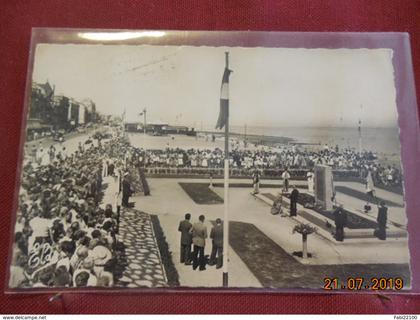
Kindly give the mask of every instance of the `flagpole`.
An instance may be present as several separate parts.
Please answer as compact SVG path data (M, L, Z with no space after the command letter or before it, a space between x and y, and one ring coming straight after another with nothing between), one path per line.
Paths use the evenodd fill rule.
M143 130L143 144L146 146L145 140L146 142L147 126L147 122L146 117L147 111L146 107L144 107L143 112L144 117ZM146 167L146 159L147 151L145 146L144 149L144 151L143 166L144 171Z
M122 121L123 137L127 136L126 135L125 122L125 120L126 110L124 107L124 111L122 117Z
M359 119L358 129L359 141L358 140L359 144L359 155L363 154L362 153L362 134L361 129L362 131L361 124L362 126L361 115ZM360 107L362 112L362 105Z
M223 231L224 235L223 240L223 286L228 288L228 259L229 237L229 175L229 108L226 115L225 130L225 146L224 169L224 216ZM229 52L225 52L225 59L226 69L229 69Z

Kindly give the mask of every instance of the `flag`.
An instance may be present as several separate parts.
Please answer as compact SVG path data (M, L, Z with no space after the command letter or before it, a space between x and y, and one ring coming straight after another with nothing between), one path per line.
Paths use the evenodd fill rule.
M223 75L221 87L220 106L219 116L217 121L216 128L217 129L222 129L226 124L228 118L229 110L229 78L231 72L233 72L226 67L225 68L224 73Z

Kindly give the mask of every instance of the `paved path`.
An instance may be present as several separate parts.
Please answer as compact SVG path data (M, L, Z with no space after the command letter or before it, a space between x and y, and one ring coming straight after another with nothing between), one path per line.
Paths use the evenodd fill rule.
M154 234L150 215L134 209L123 209L121 211L118 241L124 243L125 251L124 263L125 269L123 273L123 277L119 279L116 285L126 287L163 287L167 286L167 282L164 268L162 264L158 246ZM118 189L118 181L112 177L105 177L103 181L107 186L104 192L103 200L101 205L102 207L109 203L114 205L116 193Z
M123 209L120 220L120 232L119 240L124 243L127 260L127 266L123 274L123 277L119 279L119 283L123 283L128 287L165 287L167 283L164 268L161 262L159 251L154 235L150 215L133 209Z

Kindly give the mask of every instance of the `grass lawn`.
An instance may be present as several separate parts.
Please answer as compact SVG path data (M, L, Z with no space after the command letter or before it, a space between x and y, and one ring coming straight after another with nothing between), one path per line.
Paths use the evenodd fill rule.
M306 265L302 264L296 260L287 252L252 224L231 221L229 225L230 231L230 236L229 243L233 249L247 266L264 287L285 288L306 288L319 289L324 287L324 277L337 278L344 282L350 277L362 277L367 281L374 277L380 277L391 278L399 277L403 278L405 287L409 287L410 277L410 273L408 264L353 264L331 265ZM311 241L311 235L308 238L309 246ZM316 252L316 248L311 248L311 250ZM233 267L231 272L235 272Z
M209 188L209 183L188 183L180 182L179 184L182 188L195 203L208 205L209 204L219 204L223 203L223 199L217 194Z
M179 275L176 269L172 258L172 254L169 250L169 247L163 232L158 216L154 215L151 215L151 219L156 239L158 245L163 266L164 266L167 278L168 284L171 287L175 287L180 286L179 279Z

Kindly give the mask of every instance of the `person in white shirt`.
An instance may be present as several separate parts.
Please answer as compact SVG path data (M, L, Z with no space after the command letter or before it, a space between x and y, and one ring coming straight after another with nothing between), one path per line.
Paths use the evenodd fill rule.
M283 188L285 192L288 192L289 182L289 181L291 177L291 176L287 168L286 168L284 172L282 174L283 184Z
M370 211L371 208L370 203L373 203L375 198L375 193L374 184L371 172L369 169L366 179L366 183L365 186L366 188L367 202L364 208L366 213Z
M308 188L308 192L313 193L314 193L314 174L311 170L307 172L307 178Z
M49 238L49 229L51 225L51 220L38 216L38 212L37 212L35 217L33 218L29 221L29 225L33 231L31 236L29 237L28 242L28 252L30 252L35 242L43 243L45 240Z

